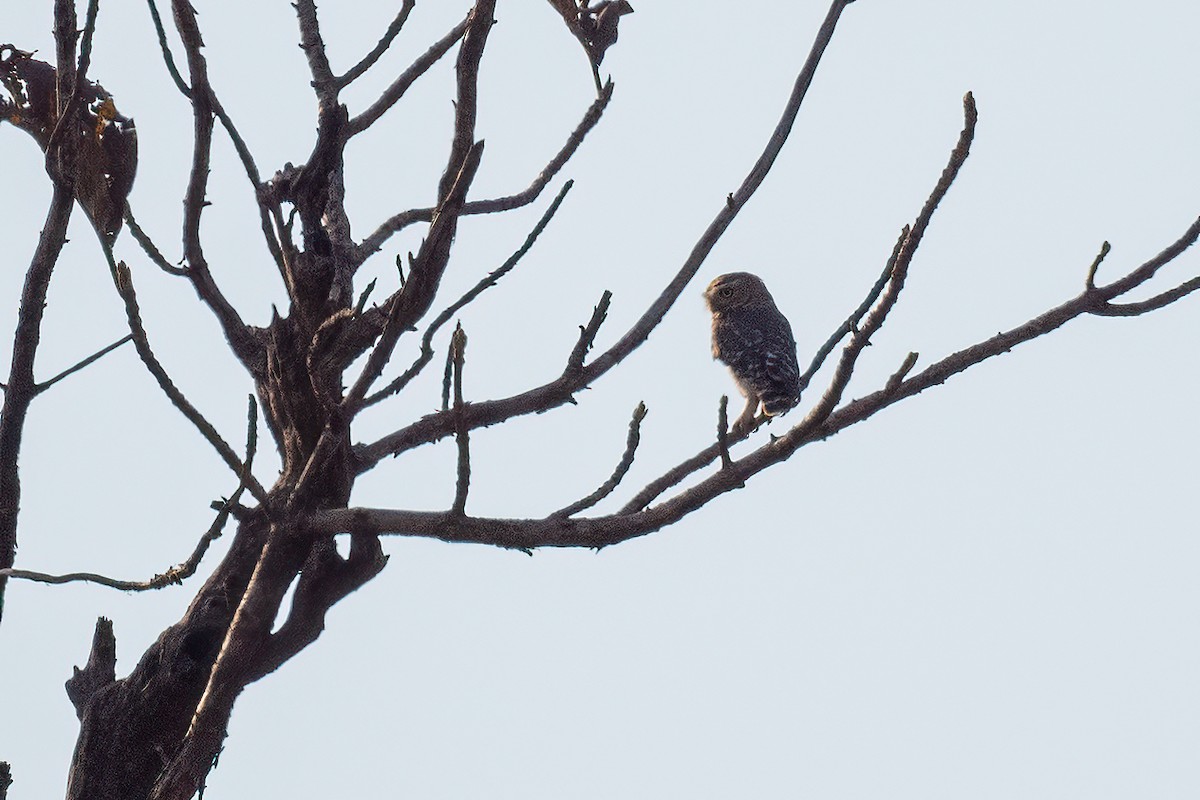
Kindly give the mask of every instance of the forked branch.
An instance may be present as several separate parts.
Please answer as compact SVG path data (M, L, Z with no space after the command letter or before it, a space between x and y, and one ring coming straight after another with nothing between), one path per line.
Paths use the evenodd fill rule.
M414 82L424 74L445 55L465 33L470 15L436 42L391 84L373 104L360 114L350 119L348 126L348 137L352 137L366 130L389 110L404 95Z
M434 354L432 340L437 331L458 312L515 268L520 259L529 251L555 214L573 184L572 180L567 182L526 238L524 242L501 266L481 280L457 300L437 315L423 333L419 356L407 370L385 387L364 399L363 406L369 406L399 392L426 367Z
M336 84L339 89L344 88L367 72L388 49L403 27L415 6L415 0L404 0L400 10L375 47L359 62L344 74L336 78Z
M610 81L601 94L591 105L578 126L574 129L561 149L538 174L528 188L518 193L498 198L466 202L462 211L463 215L487 214L512 210L532 203L578 149L587 135L598 123L612 95L613 86ZM356 260L360 264L380 249L389 238L411 224L431 221L435 208L421 208L406 211L396 215L387 220L360 244Z

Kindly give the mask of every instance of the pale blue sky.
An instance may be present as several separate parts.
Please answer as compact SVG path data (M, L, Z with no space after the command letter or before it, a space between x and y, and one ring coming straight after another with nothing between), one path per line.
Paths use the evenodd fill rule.
M210 797L506 798L1190 798L1200 795L1200 542L1196 520L1200 297L1142 319L1083 319L808 449L670 529L603 552L514 552L391 538L389 569L334 610L319 642L240 698ZM938 177L961 125L961 95L973 90L981 113L973 154L930 228L899 306L864 357L850 397L872 391L914 349L924 365L1076 295L1103 239L1114 245L1101 280L1133 267L1176 238L1200 212L1200 6L1194 3L859 1L848 8L777 167L650 341L572 406L473 435L472 512L493 515L541 515L593 490L618 460L632 407L647 402L641 449L622 496L711 440L718 398L734 387L710 355L701 287L721 271L758 271L793 322L803 360L855 306ZM516 249L565 178L577 181L557 219L516 271L461 316L470 336L467 396L499 397L555 376L602 290L615 293L600 345L614 341L668 280L763 147L826 8L823 3L640 2L604 63L617 85L607 116L538 204L507 216L464 221L442 298L454 298ZM35 402L26 437L19 567L145 578L184 558L235 481L157 390L132 352L124 349ZM114 619L121 675L186 605L196 584L148 595L11 583L0 633L0 759L13 763L13 799L61 796L78 723L61 684L85 660L96 615ZM502 0L484 61L478 134L488 142L476 197L523 189L572 129L595 94L584 56L546 2ZM289 3L197 3L214 85L267 174L310 151L314 105ZM141 163L131 202L141 222L173 260L190 148L191 113L166 76L143 3L103 3L92 73L138 123ZM393 212L430 203L448 143L452 56L348 153L349 206L358 238ZM240 438L249 386L188 284L158 272L123 235L117 253L131 263L154 347L182 387L231 440ZM219 135L205 233L213 272L249 322L263 323L283 296L231 146ZM125 333L122 308L80 213L51 289L39 374L48 375ZM11 331L21 282L50 194L32 139L0 126L7 269L0 271L0 331ZM454 448L449 441L386 463L356 486L356 504L439 509L453 498ZM373 77L345 97L354 111L466 11L467 3L425 0ZM324 30L336 71L358 60L396 11L390 3L325 4ZM0 7L0 40L52 54L50 3L7 0ZM371 413L354 434L365 441L435 407L441 382L434 370L400 399ZM419 229L394 238L364 272L391 280L394 254L416 248ZM1165 271L1160 289L1200 272L1200 250ZM269 483L275 467L265 451L257 475Z

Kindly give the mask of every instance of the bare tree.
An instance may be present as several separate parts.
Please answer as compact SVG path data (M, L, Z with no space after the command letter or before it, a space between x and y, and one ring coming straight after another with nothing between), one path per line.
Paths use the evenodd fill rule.
M1108 283L1097 280L1108 243L1081 274L1080 292L1028 321L918 369L918 354L910 353L882 385L851 401L845 396L860 356L897 304L926 229L969 156L978 117L972 95L963 98L963 126L927 199L884 257L879 277L814 354L801 382L806 389L831 358L826 385L812 390L792 426L735 455L734 447L760 433L765 417L730 427L726 401L720 403L714 437L673 468L633 491L616 513L588 516L586 512L618 489L636 454L644 405L634 411L624 452L611 475L593 493L548 512L510 520L468 514L472 431L565 405L625 361L659 325L769 172L784 145L848 0L833 0L774 130L748 175L720 208L677 271L637 320L604 351L593 352L612 297L601 295L554 378L507 397L472 402L462 388L469 338L460 325L449 337L441 408L367 442L355 442L352 426L364 410L399 395L436 360L435 337L464 308L516 267L554 216L572 184L565 182L519 249L469 291L433 313L462 216L507 212L537 202L600 120L613 97L613 82L601 82L598 67L630 5L551 2L582 46L596 79L597 96L582 104L582 118L527 188L506 196L478 199L471 190L486 150L475 131L480 69L493 21L495 0L481 0L364 109L352 114L341 93L371 69L400 33L415 4L406 0L374 49L340 74L328 60L314 0L296 3L299 34L317 103L316 140L305 164L283 166L266 179L211 84L196 12L186 0L172 0L173 19L185 52L178 65L153 0L149 4L168 70L193 114L193 152L182 221L184 266L171 265L139 225L126 201L137 166L136 132L109 92L88 76L99 3L91 0L81 27L72 0L55 0L55 64L13 44L0 45L0 75L10 96L0 103L0 116L29 133L43 150L54 197L27 272L0 421L0 589L9 577L46 582L89 581L125 590L155 589L188 579L231 518L236 522L230 550L202 584L183 617L164 631L125 678L115 676L116 646L110 622L98 620L88 662L67 684L81 726L67 792L71 798L187 798L200 791L223 743L234 702L249 684L266 676L320 637L329 608L385 569L381 535L415 536L525 550L547 547L602 548L670 526L809 444L822 441L927 388L1083 316L1137 316L1169 305L1200 288L1198 276L1134 302L1126 298L1200 238L1200 218L1156 256ZM14 567L20 493L18 464L26 414L37 395L129 341L166 396L230 468L237 485L185 562L145 581L126 581L95 574L50 575ZM396 106L413 83L454 51L456 84L453 135L433 206L399 211L358 242L350 234L344 174L347 146ZM124 226L143 248L147 261L189 283L219 324L231 352L255 383L244 447L228 444L178 388L157 358L143 323L131 268L113 257L113 243ZM126 312L129 334L46 381L33 378L46 293L75 203L89 216ZM257 205L259 227L289 302L264 328L246 324L213 277L201 233L216 125L235 147ZM387 458L451 437L458 448L454 502L440 512L350 506L355 481ZM401 230L424 225L424 239L383 296L373 300L374 281L362 286L358 270ZM283 465L278 478L266 486L253 470L259 407ZM419 357L401 370L388 371L399 340L419 335ZM338 554L336 536L350 537L349 555Z

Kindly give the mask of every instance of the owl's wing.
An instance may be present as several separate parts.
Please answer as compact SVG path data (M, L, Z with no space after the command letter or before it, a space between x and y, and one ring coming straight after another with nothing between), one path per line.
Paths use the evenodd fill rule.
M799 376L795 342L789 330L777 330L767 334L761 345L766 373L774 383L785 387L798 386Z

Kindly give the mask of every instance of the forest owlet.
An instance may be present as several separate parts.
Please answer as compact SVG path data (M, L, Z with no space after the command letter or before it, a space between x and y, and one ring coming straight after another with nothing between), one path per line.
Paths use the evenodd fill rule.
M782 415L798 403L800 390L796 346L790 325L778 308L762 280L755 275L743 271L717 276L703 293L712 315L713 356L728 365L739 388L751 404L761 402L763 412L769 416Z

